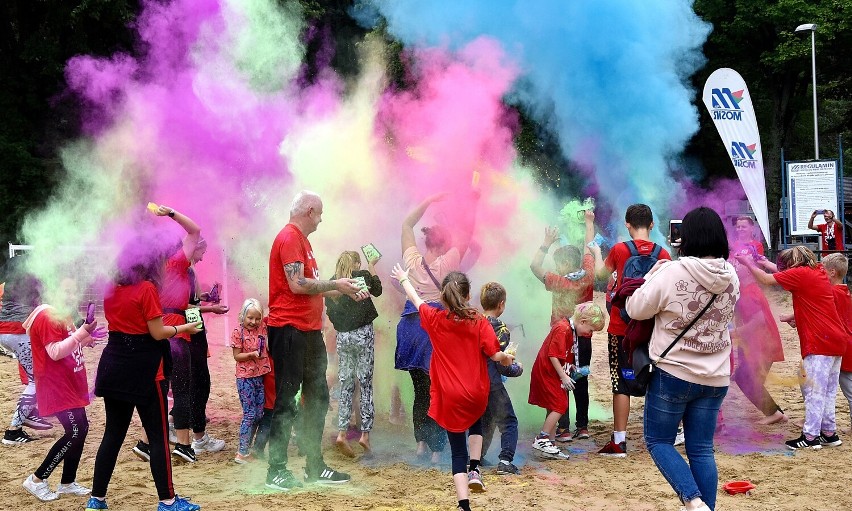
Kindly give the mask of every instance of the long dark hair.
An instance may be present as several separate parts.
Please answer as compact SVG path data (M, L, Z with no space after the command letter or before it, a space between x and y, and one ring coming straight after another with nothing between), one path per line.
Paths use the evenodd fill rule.
M41 305L42 283L36 276L25 269L26 255L22 256L18 256L7 261L3 270L3 275L0 280L5 282L3 301L9 303L14 303L25 306L34 308Z
M730 249L724 224L719 215L712 209L705 207L698 207L687 213L683 219L681 229L682 236L679 251L680 256L711 257L729 259Z
M152 282L159 290L161 283L163 265L169 257L181 249L181 244L167 239L157 233L142 233L133 238L123 246L116 261L116 267L114 283L118 285L133 285L145 281Z
M455 271L448 273L442 282L441 297L444 305L451 313L463 319L475 319L478 315L478 311L474 308L469 306L467 300L470 295L470 283L466 275L462 272Z

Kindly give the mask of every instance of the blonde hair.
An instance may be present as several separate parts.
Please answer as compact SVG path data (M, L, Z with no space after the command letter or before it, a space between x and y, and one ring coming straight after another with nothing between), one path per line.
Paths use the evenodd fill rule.
M361 261L359 253L355 251L344 251L340 255L336 264L335 273L335 277L339 279L346 278L351 278L353 271L360 269L361 265Z
M803 266L807 266L811 268L816 268L818 263L817 262L816 257L812 251L806 247L801 245L798 245L781 252L778 257L779 260L786 269Z
M249 298L244 301L239 313L238 317L239 323L242 326L245 320L245 318L249 309L254 309L260 313L263 317L263 309L261 305L259 300L254 298Z
M591 326L593 331L600 331L605 327L606 317L601 307L590 301L577 304L572 318L575 324L581 321L584 321Z
M842 253L832 253L822 258L822 263L826 270L834 270L838 278L842 279L846 276L848 269L848 260Z

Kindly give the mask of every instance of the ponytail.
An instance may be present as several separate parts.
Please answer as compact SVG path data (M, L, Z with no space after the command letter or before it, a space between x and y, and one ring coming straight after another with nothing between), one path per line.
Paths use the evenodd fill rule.
M451 313L462 319L475 319L479 312L474 308L469 306L467 300L470 294L470 284L468 278L464 273L453 271L448 274L442 281L441 297L444 305Z

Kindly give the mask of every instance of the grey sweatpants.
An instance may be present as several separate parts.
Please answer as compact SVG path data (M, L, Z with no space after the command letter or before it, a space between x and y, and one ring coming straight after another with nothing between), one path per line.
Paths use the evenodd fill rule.
M847 400L849 407L850 414L850 418L852 421L852 372L845 371L841 371L839 378L839 385L844 395Z

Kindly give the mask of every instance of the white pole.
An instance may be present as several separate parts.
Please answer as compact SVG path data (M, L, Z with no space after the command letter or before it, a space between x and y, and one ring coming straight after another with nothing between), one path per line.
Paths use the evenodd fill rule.
M814 128L815 150L815 159L819 159L818 123L817 106L816 71L815 48L815 34L816 30L815 29L811 31L812 37L812 80L813 96Z

